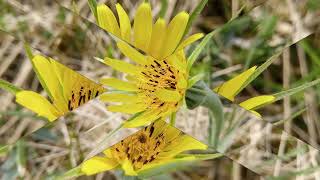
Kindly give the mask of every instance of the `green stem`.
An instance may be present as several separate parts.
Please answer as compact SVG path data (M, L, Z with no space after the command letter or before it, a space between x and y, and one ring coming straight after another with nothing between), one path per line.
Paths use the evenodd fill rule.
M176 112L175 112L171 114L170 121L170 125L175 127L176 119Z

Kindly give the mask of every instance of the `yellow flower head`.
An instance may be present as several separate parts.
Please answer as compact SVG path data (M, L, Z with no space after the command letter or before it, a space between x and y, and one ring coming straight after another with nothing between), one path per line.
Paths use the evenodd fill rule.
M112 169L120 165L127 175L131 175L133 176L137 175L144 170L175 161L178 154L185 151L192 150L202 150L207 149L206 145L185 134L179 130L169 125L161 120L155 122L111 147L104 151L105 157L100 157L96 156L86 161L82 164L82 172L89 175Z
M32 91L23 90L16 93L16 102L25 107L35 112L40 116L46 117L49 121L53 121L59 117L72 110L80 106L90 100L96 97L106 90L101 85L97 84L76 72L63 65L52 59L44 57L45 56L35 55L31 60L34 69L41 84L46 91L51 100L51 102L39 94Z
M203 34L196 34L186 39L180 43L188 22L189 16L186 12L181 12L174 17L171 22L167 25L165 19L159 18L154 25L153 23L150 4L146 3L142 3L138 8L135 16L132 31L129 18L127 14L123 9L120 4L116 5L119 21L119 25L115 16L109 8L105 5L98 5L97 10L98 18L98 22L101 27L114 34L145 53L143 54L123 41L118 42L117 46L123 54L132 60L136 64L131 64L123 61L106 57L103 62L117 70L128 74L127 81L123 81L112 78L106 78L101 80L102 84L127 92L104 94L101 98L102 100L123 103L120 105L115 105L107 107L111 111L133 114L139 112L143 112L143 115L139 116L130 122L125 123L124 127L135 127L144 125L161 117L164 117L177 110L186 92L188 75L187 70L187 61L184 52L184 47L201 38Z

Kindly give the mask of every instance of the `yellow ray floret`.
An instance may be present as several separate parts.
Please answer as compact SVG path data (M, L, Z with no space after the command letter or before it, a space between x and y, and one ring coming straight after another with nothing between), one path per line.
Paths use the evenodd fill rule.
M181 160L175 156L183 152L190 150L203 150L208 149L206 145L185 134L179 130L169 125L161 120L159 120L146 127L104 151L104 156L102 157L96 156L82 163L81 167L81 171L87 175L90 175L109 170L119 166L124 170L126 175L133 176L139 175L139 173L151 168L168 163ZM190 160L195 159L191 156L185 159Z
M109 32L123 40L137 48L143 51L147 54L157 59L162 59L167 57L173 53L173 52L181 50L185 47L198 39L202 38L203 34L197 34L190 37L184 40L182 39L189 19L189 14L185 12L181 12L176 15L168 25L164 19L160 18L154 23L153 23L151 7L149 3L143 2L138 7L133 20L133 25L131 25L130 20L128 15L124 9L120 4L116 4L116 8L119 21L119 23L110 8L103 4L97 5L98 25Z
M54 60L43 56L38 55L33 57L31 61L34 69L41 84L49 96L51 101L51 102L35 92L22 90L16 94L16 101L21 105L46 118L50 121L52 121L70 111L80 106L90 100L96 97L104 91L104 89L101 85L97 84Z
M261 117L261 115L257 112L254 110L260 107L269 103L270 103L274 102L275 98L274 96L270 95L262 95L260 96L254 97L240 103L239 105L244 108L250 111L259 117Z
M214 89L214 91L223 96L231 101L234 101L235 96L238 94L240 89L243 85L250 77L255 71L257 67L255 66L249 69L237 76L219 86Z

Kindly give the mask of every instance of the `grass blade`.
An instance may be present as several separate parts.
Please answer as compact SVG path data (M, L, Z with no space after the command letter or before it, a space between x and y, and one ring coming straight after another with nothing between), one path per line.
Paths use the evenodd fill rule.
M205 6L207 4L208 0L202 0L196 7L191 14L188 21L183 37L188 33L191 27L193 22L199 15Z
M202 40L197 46L196 48L189 57L188 59L187 66L187 72L189 72L192 66L197 59L200 54L207 44L214 34L215 34L221 29L217 29L213 31L205 36Z
M94 16L96 20L97 21L98 21L97 10L97 4L96 0L88 0L88 4L90 8L90 9Z
M306 83L302 85L288 90L282 91L278 93L272 95L276 97L275 101L282 99L287 96L290 96L297 93L302 91L306 89L319 84L320 82L320 77L319 79L309 82Z
M22 89L19 88L8 82L4 80L0 79L0 88L2 88L7 91L13 94L15 94L22 90Z

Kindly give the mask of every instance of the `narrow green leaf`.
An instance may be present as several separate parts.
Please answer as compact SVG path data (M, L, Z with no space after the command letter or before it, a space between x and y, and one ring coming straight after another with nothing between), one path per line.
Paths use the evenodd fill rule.
M0 79L0 88L2 88L7 91L13 94L15 94L22 90L22 89L19 88L8 82L4 80Z
M194 20L198 17L205 6L207 4L208 0L201 0L201 3L200 1L194 10L193 10L189 18L185 31L183 37L188 33L191 27Z
M294 113L287 118L276 122L277 123L273 123L274 128L276 126L278 126L284 124L284 123L297 117L303 113L306 112L307 108L306 107L304 108L299 110Z
M205 74L203 73L199 73L201 74L198 74L194 76L188 80L188 88L187 86L188 89L192 87L193 85L199 81L204 78Z
M78 166L68 171L62 175L54 178L52 179L58 180L62 180L74 178L84 175L84 174L81 170L81 166Z
M297 93L302 91L306 89L319 84L320 82L320 77L319 79L309 82L303 84L303 85L293 88L292 88L288 90L282 91L278 93L272 94L277 98L273 101L276 101L284 98L285 97L290 96Z
M205 47L214 34L215 34L221 29L217 29L213 31L205 36L202 40L197 46L196 48L189 57L187 63L187 72L189 72L192 66L197 59L201 52Z
M171 114L170 121L170 125L175 127L176 117L176 112L175 112Z
M320 55L314 50L317 48L312 48L307 40L303 40L298 43L303 49L307 54L308 55L309 55L311 60L318 66L320 67Z
M88 0L88 4L90 8L90 9L94 16L97 22L98 22L97 9L97 4L96 0Z
M281 53L282 55L282 50L278 52L274 54L274 55L267 59L267 61L265 62L257 68L253 74L246 80L238 91L239 92L240 92L246 87L254 80L266 69L280 56Z
M29 60L32 60L34 56L34 54L32 52L30 45L28 43L24 43L24 48L26 53Z
M165 15L167 11L168 5L168 0L161 0L161 8L159 13L159 17L164 18Z

